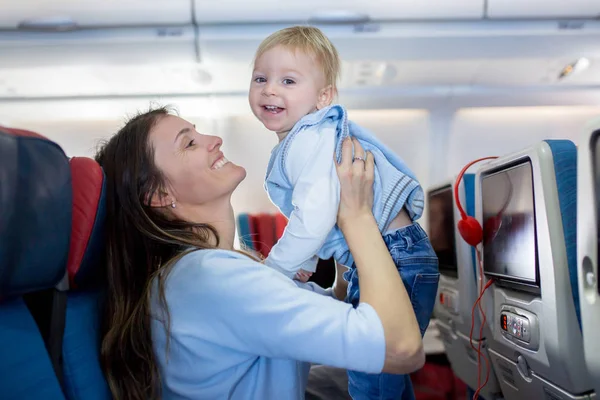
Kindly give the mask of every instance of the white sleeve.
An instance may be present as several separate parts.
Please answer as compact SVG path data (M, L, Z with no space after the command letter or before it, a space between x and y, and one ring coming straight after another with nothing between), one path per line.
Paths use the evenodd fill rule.
M337 299L333 290L333 287L326 288L323 288L314 282L308 282L304 283L296 280L292 281L300 288L311 291L318 294L331 297L335 299Z
M293 277L298 270L302 269L314 272L318 259L316 255L329 233L336 224L340 193L340 185L333 159L336 142L335 128L331 126L324 126L318 129L308 129L299 133L298 137L293 140L287 153L285 166L288 178L294 186L292 200L294 207L283 235L271 250L265 261L265 264L282 272L289 277Z
M218 346L249 354L273 358L284 358L373 373L382 372L385 356L385 338L382 323L374 309L363 301L355 310L350 304L300 288L282 274L240 255L222 251L200 251L190 254L180 260L167 279L166 290L173 328Z

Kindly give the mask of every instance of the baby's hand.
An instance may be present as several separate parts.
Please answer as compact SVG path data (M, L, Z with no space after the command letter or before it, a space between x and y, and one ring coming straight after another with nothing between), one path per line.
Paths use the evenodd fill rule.
M310 278L312 276L312 272L306 271L302 269L300 269L296 274L294 278L295 279L304 283L306 283Z

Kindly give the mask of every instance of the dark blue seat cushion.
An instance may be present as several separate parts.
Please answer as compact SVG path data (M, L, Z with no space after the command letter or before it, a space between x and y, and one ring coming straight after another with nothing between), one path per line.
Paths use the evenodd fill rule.
M36 324L22 298L15 299L5 299L0 308L0 398L7 400L46 400L65 399L63 395L49 358L43 341Z
M99 360L101 339L100 334L100 320L103 295L102 291L89 291L85 292L71 292L68 297L66 319L63 347L63 357L66 395L68 399L91 400L112 399L101 369Z
M111 395L102 371L100 362L102 305L105 270L105 235L106 203L104 173L99 165L92 159L84 157L75 157L70 160L73 186L73 224L68 266L70 289L68 293L63 340L63 365L66 397L73 400L91 400L110 399Z
M71 176L67 157L58 145L34 133L0 127L0 297L8 297L51 288L58 284L65 274L70 238L72 201Z

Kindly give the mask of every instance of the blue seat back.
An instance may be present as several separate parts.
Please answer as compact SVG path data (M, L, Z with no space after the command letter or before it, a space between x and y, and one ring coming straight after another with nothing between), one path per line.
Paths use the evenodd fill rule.
M468 173L463 175L463 179L465 191L465 197L466 201L465 208L466 214L475 218L475 209L476 205L475 190L475 173ZM473 270L473 275L476 286L477 284L478 268L476 252L475 248L471 246L471 255Z
M60 369L60 359L51 358L48 349L48 336L50 315L45 312L52 312L53 300L39 312L36 308L36 301L27 302L35 296L46 291L52 296L54 289L65 277L70 238L72 201L71 192L71 178L68 160L61 148L47 139L31 132L0 127L0 369L0 398L5 399L33 400L44 399L65 399L59 383Z
M104 175L100 166L91 158L77 157L70 160L73 185L73 221L71 243L67 268L69 275L70 288L68 292L64 334L62 348L66 395L68 399L98 400L111 398L108 386L101 369L100 358L100 350L101 340L100 323L102 312L104 288L105 218L106 213Z
M568 140L545 140L552 152L562 220L563 231L566 248L569 276L575 309L580 328L581 328L581 321L578 288L577 265L577 153L577 149L574 143Z

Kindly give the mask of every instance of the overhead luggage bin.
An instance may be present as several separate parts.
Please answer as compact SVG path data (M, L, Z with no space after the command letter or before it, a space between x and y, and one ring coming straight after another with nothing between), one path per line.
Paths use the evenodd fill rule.
M555 21L454 21L450 22L386 22L362 24L313 24L323 30L337 48L343 61L379 61L452 60L520 58L526 53L529 59L542 58L554 58L558 54L593 54L597 51L600 35L600 21L588 21L576 32L559 30ZM270 34L291 24L245 24L198 26L198 52L203 62L250 62L260 42Z
M0 68L11 68L59 66L63 67L77 65L109 65L196 62L195 32L192 26L183 27L121 28L84 30L68 32L38 32L0 31Z
M578 18L593 19L600 16L600 2L597 0L488 0L487 17L493 19L542 18Z
M132 26L182 25L192 23L192 11L191 0L120 0L116 1L98 0L0 0L0 29L17 30L56 30L61 31L82 28ZM206 2L212 5L214 2Z
M204 0L194 0L195 21L199 24L234 23L291 23L314 22L329 23L378 21L389 20L443 20L482 19L484 14L484 0L462 0L458 1L436 0L373 0L369 1L359 0L330 0L326 2L318 0L309 0L297 2L292 2L276 0L258 0L243 2L236 0L221 0L217 2L212 2Z

